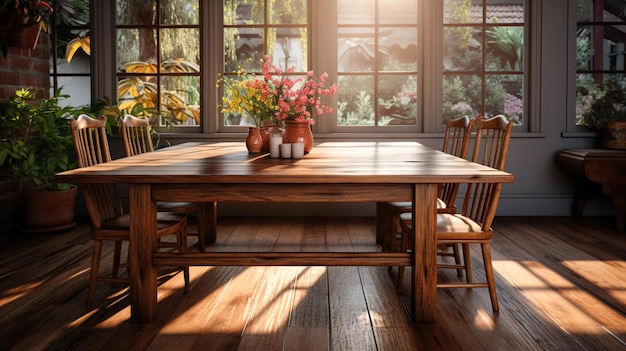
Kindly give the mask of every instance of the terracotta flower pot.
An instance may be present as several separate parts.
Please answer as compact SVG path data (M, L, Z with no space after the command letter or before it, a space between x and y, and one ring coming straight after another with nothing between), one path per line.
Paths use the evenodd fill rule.
M291 121L287 120L289 121L285 121L285 128L283 136L283 143L291 143L304 142L304 153L306 154L310 152L313 146L313 136L310 125L307 121Z
M249 127L249 131L248 135L246 139L246 145L248 152L252 154L256 153L260 153L263 145L263 141L262 137L260 133L260 128L256 127Z
M74 227L75 201L77 193L77 186L72 186L69 190L47 191L36 188L22 190L23 220L23 225L21 230L25 232L52 232L64 230Z

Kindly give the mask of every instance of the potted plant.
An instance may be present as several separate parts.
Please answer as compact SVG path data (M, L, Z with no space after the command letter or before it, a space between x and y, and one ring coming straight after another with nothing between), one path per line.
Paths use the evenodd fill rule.
M600 142L602 147L613 149L626 149L626 81L611 78L604 81L600 84L592 91L583 90L578 93L583 102L578 124L587 126L600 132Z
M0 0L0 49L5 57L9 46L30 48L34 49L38 41L41 30L47 31L50 25L50 15L53 11L53 6L51 1L35 0Z
M25 231L55 231L73 226L76 189L74 185L54 182L54 175L71 167L68 154L73 145L68 119L72 117L73 107L60 107L59 100L66 97L57 91L53 97L36 100L34 92L28 89L20 89L15 92L14 97L0 105L0 177L19 179L22 185L22 207ZM53 201L49 205L41 197ZM36 205L35 209L29 211L29 205ZM58 196L69 201L63 204Z

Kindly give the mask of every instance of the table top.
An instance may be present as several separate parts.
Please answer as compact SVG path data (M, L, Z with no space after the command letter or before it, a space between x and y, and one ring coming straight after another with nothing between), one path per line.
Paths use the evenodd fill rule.
M212 143L190 142L161 149L154 152L114 160L104 164L66 171L56 175L56 181L83 183L202 183L314 183L318 184L347 183L379 184L388 183L406 183L493 182L510 183L514 181L513 175L458 158L415 142L325 142L318 144L303 159L282 159L270 158L268 153L248 154L244 142L226 142Z

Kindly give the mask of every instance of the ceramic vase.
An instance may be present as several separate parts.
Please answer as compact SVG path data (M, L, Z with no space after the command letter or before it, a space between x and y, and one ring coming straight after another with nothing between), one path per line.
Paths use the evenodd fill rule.
M262 137L260 133L260 127L249 127L249 131L246 140L246 146L250 154L260 153L263 145L263 141Z
M285 127L283 137L283 143L293 143L304 142L304 153L306 154L310 152L313 146L313 136L310 125L307 121L285 121Z

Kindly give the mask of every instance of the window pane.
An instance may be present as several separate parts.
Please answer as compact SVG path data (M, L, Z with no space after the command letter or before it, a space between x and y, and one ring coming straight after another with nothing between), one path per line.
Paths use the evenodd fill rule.
M88 76L70 76L66 77L58 77L58 86L62 88L62 95L69 95L69 97L60 101L65 106L81 106L91 102L91 89L88 88L91 86L91 78ZM53 92L51 92L51 96L53 96Z
M384 0L384 2L379 2L379 23L384 24L416 24L418 20L418 12L417 7L418 1L412 0Z
M524 124L524 98L523 79L523 75L507 75L502 77L501 83L505 92L504 105L503 109L498 111L513 120L515 124Z
M307 24L307 0L274 0L272 6L270 9L270 18L272 24Z
M116 20L118 25L154 25L156 22L156 16L155 12L156 4L156 0L116 0L117 7Z
M156 83L156 77L152 76L132 76L126 77L122 76L118 78L117 103L118 110L135 115L139 115L139 112L146 109L150 110L154 110L158 108L158 87ZM150 111L146 115L151 116Z
M499 71L503 70L508 71L519 71L523 69L523 54L524 28L520 26L496 26L488 28L487 33L487 40L488 44L487 55L487 70L492 71Z
M379 61L382 66L378 69L386 71L417 71L417 32L416 28L386 28L379 30L379 51L386 54Z
M593 52L593 48L591 44L591 39L592 27L588 26L578 26L576 42L577 50L576 58L577 62L577 70L588 70L592 69Z
M307 69L306 61L307 53L306 37L307 33L305 29L297 28L273 28L268 30L268 41L275 43L270 46L268 51L272 57L274 64L278 66L284 71L291 67L295 67L295 71L303 72ZM270 41L271 38L275 38L275 40Z
M225 44L225 72L234 72L240 67L249 71L260 71L261 67L260 61L265 54L264 37L262 28L224 28Z
M444 23L449 24L478 23L482 22L483 12L482 1L472 1L476 4L474 4L469 0L444 0Z
M379 102L379 107L380 125L415 125L417 122L417 77L414 75L388 75L380 77L378 88L379 92L378 96Z
M340 76L338 79L337 100L338 98L337 117L337 125L342 126L351 126L355 125L366 126L373 126L375 123L375 111L373 98L374 96L374 80L373 76Z
M486 23L497 23L501 24L506 23L524 23L524 0L486 0L487 8L487 16Z
M374 24L375 20L375 9L376 7L375 0L337 0L338 18L338 24Z
M264 24L265 22L264 6L263 1L235 0L224 0L224 25L245 25Z
M482 113L482 80L481 76L475 75L458 75L454 76L445 76L443 83L443 112L444 118L456 118L464 116L475 117Z
M160 0L160 21L162 24L175 25L190 25L199 23L199 6L198 2L186 0Z
M485 115L488 116L503 114L512 119L517 123L523 122L522 77L514 75L486 75Z
M154 28L144 28L136 29L118 29L117 34L117 46L116 50L117 54L117 67L122 72L122 68L126 63L134 61L142 61L146 63L145 69L156 69L156 66L150 67L149 64L156 65L156 40Z
M339 28L338 35L338 56L339 72L360 71L373 71L375 67L375 60L376 56L375 49L374 30L370 28Z
M471 71L482 70L482 44L479 27L448 27L444 29L444 69L452 71Z
M195 76L166 76L161 78L161 116L170 117L169 122L162 119L162 123L166 124L170 122L177 125L186 125L191 126L196 125L200 125L200 86L199 77Z
M580 22L587 22L592 21L593 7L593 0L577 0L577 21Z
M170 71L175 73L186 72L199 72L199 65L200 60L199 53L200 48L199 37L199 28L168 28L161 30L161 60L165 63L166 60L177 60L180 64L179 68L171 66Z

